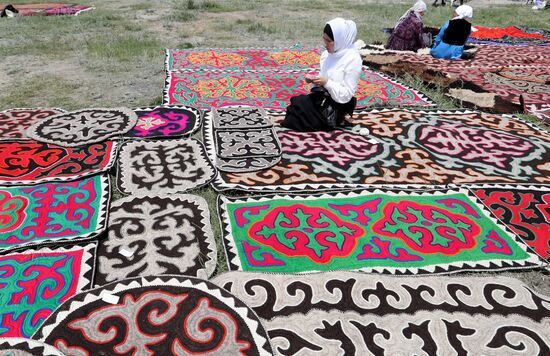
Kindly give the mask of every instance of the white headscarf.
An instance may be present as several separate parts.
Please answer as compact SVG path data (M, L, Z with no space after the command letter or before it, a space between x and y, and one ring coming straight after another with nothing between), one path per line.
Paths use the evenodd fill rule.
M335 18L327 22L331 29L334 39L334 53L329 53L329 58L332 57L338 58L343 56L348 50L356 50L353 43L354 43L357 32L357 30L355 22L351 20L346 20L342 18Z
M468 20L472 18L473 16L473 9L471 6L467 5L462 5L458 7L457 7L455 11L457 15L454 19L463 19Z
M417 18L421 19L420 12L424 12L427 10L427 6L425 2L421 0L418 0L410 9L406 11L404 15L400 18L394 27L394 29L397 28L400 23L404 21L407 16L412 12L417 16Z

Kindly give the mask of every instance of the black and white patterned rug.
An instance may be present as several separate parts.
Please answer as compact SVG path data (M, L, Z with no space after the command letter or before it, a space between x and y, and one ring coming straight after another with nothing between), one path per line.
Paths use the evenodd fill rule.
M127 279L83 292L68 300L50 316L33 336L35 339L52 344L66 354L75 355L114 355L118 354L165 355L215 354L220 355L273 355L267 334L254 312L249 307L226 291L208 281L190 277L165 275Z
M216 108L212 109L212 122L214 129L244 129L253 128L257 129L262 128L269 128L273 126L267 115L266 111L262 108L258 107L229 107L227 108Z
M215 278L213 282L226 289L253 309L259 316L270 337L275 354L282 355L501 355L550 355L550 297L538 294L518 280L504 277L397 277L348 272L332 272L296 275L229 272Z
M236 130L222 130L220 129L215 131L215 136L217 155L222 158L231 159L266 157L270 158L275 157L280 157L281 153L281 148L276 135L273 129L258 129Z
M122 193L139 195L148 194L167 194L183 192L209 184L216 175L216 170L207 157L202 143L195 139L176 139L172 140L129 141L122 145L119 156L117 176L117 187Z
M60 114L49 117L31 126L27 130L27 135L31 138L35 140L67 147L74 147L103 141L111 137L124 134L134 127L137 121L137 117L134 111L127 108L116 108L110 109L98 108L74 111Z
M209 278L215 270L217 258L217 250L210 222L210 214L206 200L200 196L182 194L163 197L156 196L128 197L117 200L111 205L107 237L100 241L98 249L98 268L96 276L96 286L125 278L165 274L179 274Z
M209 156L219 170L224 172L241 173L257 171L269 168L275 165L280 161L282 153L281 145L272 123L264 109L257 107L238 107L215 108L205 116L203 128L203 137L208 137L207 151Z

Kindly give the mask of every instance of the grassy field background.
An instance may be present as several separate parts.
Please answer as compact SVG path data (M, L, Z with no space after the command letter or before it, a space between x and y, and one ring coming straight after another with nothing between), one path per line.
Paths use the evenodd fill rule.
M66 109L121 106L136 107L161 104L164 81L164 48L217 47L271 47L300 45L307 47L322 45L321 32L326 21L337 16L354 19L358 25L358 37L367 43L386 42L387 36L380 29L393 26L397 20L414 2L350 0L222 0L216 1L194 0L97 0L78 3L96 6L95 10L75 16L0 18L0 110L17 107L60 107ZM495 5L489 1L471 1L474 8L473 25L492 26L524 26L542 29L550 23L550 11L535 12L518 1L507 5ZM546 272L525 272L503 273L521 279L542 292L550 294L550 275ZM448 100L440 89L428 88L415 78L406 77L399 79L425 92L442 108L456 108L455 104ZM426 26L438 27L452 16L452 7L429 7L423 21ZM211 207L216 236L220 236L215 205L216 194L210 187L196 192L207 199ZM220 244L218 273L226 270L225 259ZM37 0L12 1L13 4L32 3ZM114 191L114 199L121 195Z

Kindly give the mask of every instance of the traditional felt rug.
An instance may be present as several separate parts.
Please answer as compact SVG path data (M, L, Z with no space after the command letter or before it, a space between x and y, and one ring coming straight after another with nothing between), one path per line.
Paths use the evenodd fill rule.
M473 88L478 92L495 93L502 101L518 105L522 100L525 105L534 104L544 105L550 102L550 67L519 67L508 67L488 69L481 71L474 71L464 70L454 75L460 78L465 88Z
M543 266L542 260L528 249L515 234L493 217L487 209L468 190L452 190L414 191L398 191L378 190L343 193L326 193L322 195L265 196L244 198L220 197L218 201L219 214L222 225L229 270L237 270L287 273L292 272L342 270L358 270L383 273L402 274L440 273L473 270L492 270L537 267Z
M46 247L38 249L29 249L22 252L0 255L0 299L2 303L0 310L0 337L30 337L33 333L52 312L58 306L72 296L80 291L91 287L93 278L94 257L97 244L95 242L84 245L74 245L62 247Z
M5 356L66 356L50 345L34 340L26 338L0 338L0 355Z
M248 173L220 173L212 184L217 191L233 189L262 191L340 189L375 185L435 185L474 183L550 183L550 168L547 163L550 152L550 133L520 119L507 115L497 115L471 111L418 111L402 109L375 109L359 112L354 115L353 123L370 131L367 136L349 129L326 132L304 133L278 128L277 133L283 149L281 161L270 169ZM216 157L208 116L204 126L203 136L209 157Z
M217 258L217 250L210 222L210 215L207 203L202 197L191 195L173 195L169 197L129 197L120 199L111 204L107 238L100 241L98 251L98 271L95 284L100 285L125 278L165 274L177 274L209 278L215 270Z
M548 67L550 64L550 47L532 45L519 47L515 46L481 45L476 45L477 50L474 58L465 60L450 60L433 58L431 55L426 55L404 54L399 56L401 61L422 65L429 69L442 71L446 73L451 73L462 68L476 68L476 70L470 70L466 72L479 71L479 68L492 68L506 66L527 66Z
M291 97L309 92L311 86L304 81L304 72L249 72L239 71L225 72L200 71L187 73L179 72L167 72L167 78L164 93L164 103L189 105L208 110L212 107L217 107L241 105L263 107L264 109L285 110ZM433 102L422 94L381 74L369 70L365 68L361 76L356 94L357 102L357 107L362 107L378 105L393 106L434 106Z
M17 185L26 184L34 184L48 182L74 180L110 169L116 159L117 143L106 141L100 143L73 148L68 148L50 144L37 142L30 142L24 143L18 142L4 143L0 142L0 185L13 184Z
M251 172L267 169L272 167L281 161L281 156L273 157L252 157L236 159L227 159L216 156L214 159L214 163L216 167L219 171L236 173Z
M258 107L246 107L238 106L240 107L218 108L214 108L211 112L211 116L212 124L214 129L243 129L252 128L256 129L265 128L271 128L273 125L269 119L265 109Z
M13 141L30 140L25 133L26 129L32 125L48 117L62 113L65 110L54 108L19 108L2 111L0 113L0 141Z
M547 38L544 35L536 33L527 32L522 30L517 27L513 26L502 28L494 28L479 26L475 26L475 30L469 36L478 39L500 39L506 37L524 38L543 39Z
M157 355L211 354L228 355L271 355L272 351L266 332L253 311L243 303L226 291L207 281L190 277L164 276L127 279L81 293L73 297L56 310L32 338L51 344L67 354L111 355L116 354L128 354L140 351Z
M108 175L95 175L95 176L76 181L57 183L48 183L31 186L0 187L0 252L25 246L50 242L73 241L89 239L105 231L110 193L109 180Z
M228 159L235 158L262 157L272 158L281 156L281 148L275 131L271 128L265 128L267 129L225 130L219 129L215 131L216 152L219 157Z
M163 141L133 141L123 144L120 151L117 175L117 187L123 194L144 194L151 193L156 194L163 193L168 194L182 192L209 184L216 174L215 168L207 158L204 147L201 142L195 139L176 139Z
M550 257L550 186L505 185L489 184L473 186L468 187L493 213L497 217L503 222L512 230L541 257L548 260Z
M550 325L550 297L539 294L518 280L504 277L403 277L381 276L349 272L337 272L293 275L229 272L215 278L214 282L226 289L249 305L259 316L270 337L275 354L282 355L527 355L544 355L550 351L550 337L547 330Z
M93 10L95 7L89 6L68 4L66 3L39 3L35 4L15 4L14 7L19 11L18 16L42 16L65 15L78 15L83 12ZM0 9L4 9L5 5L0 5Z
M137 123L125 136L134 138L170 138L186 136L190 136L198 130L201 124L203 116L203 112L193 107L179 106L168 106L166 107L159 106L155 107L134 109L137 116Z
M293 71L313 68L318 67L320 58L321 49L317 48L308 49L292 48L194 48L190 49L167 49L165 62L167 71L186 71L193 72L207 70L264 71Z
M130 109L124 108L118 108L114 109L88 109L64 113L53 116L43 120L33 125L27 129L27 135L31 138L41 142L50 143L66 147L75 147L100 142L114 136L121 135L127 132L135 126L137 119L136 113Z

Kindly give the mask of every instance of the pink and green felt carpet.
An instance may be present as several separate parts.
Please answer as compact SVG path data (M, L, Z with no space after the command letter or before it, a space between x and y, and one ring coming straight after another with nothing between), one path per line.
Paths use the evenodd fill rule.
M288 273L293 272L342 270L358 270L399 275L466 271L535 268L543 265L543 261L524 244L519 238L500 222L467 190L456 189L415 192L378 190L312 195L265 196L237 198L220 196L218 200L219 215L221 220L229 269L235 270Z
M97 242L81 245L66 245L62 247L44 247L37 249L28 249L22 252L0 255L0 300L2 304L0 311L0 337L30 337L53 311L66 300L80 291L91 288L93 279L95 256Z
M220 72L210 71L197 71L193 72L167 72L167 78L164 93L164 104L189 105L208 110L213 107L219 107L241 105L261 107L265 109L280 110L285 110L290 101L291 97L309 92L311 86L304 81L304 71L284 72L257 72L235 71ZM370 106L420 106L425 107L434 105L432 101L419 92L383 75L364 68L358 86L356 94L358 108Z
M478 183L517 183L550 184L550 167L547 160L550 155L550 133L532 124L512 116L491 114L466 110L444 111L440 110L372 109L354 113L353 124L370 131L367 136L348 128L327 132L297 132L276 126L283 153L280 162L268 169L255 172L241 173L220 172L213 182L214 188L219 191L235 189L247 191L261 191L266 192L327 190L386 185L436 185ZM215 160L216 154L211 120L205 120L203 135L209 159ZM271 115L274 121L282 116Z
M167 49L165 63L167 71L185 71L189 72L204 71L227 71L231 70L240 71L291 71L312 69L319 66L320 55L322 51L318 48L306 49L295 48L206 48L180 49Z
M92 238L105 230L109 203L109 180L107 175L95 175L85 179L68 182L38 184L33 186L0 187L0 252L48 242L58 242L75 241Z

